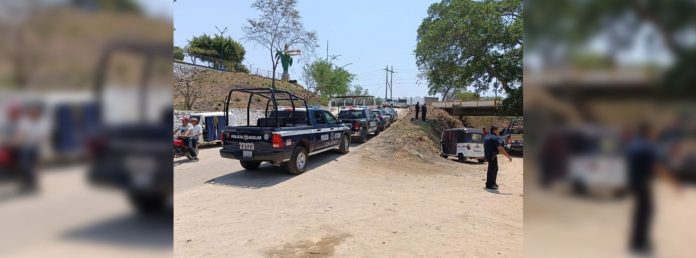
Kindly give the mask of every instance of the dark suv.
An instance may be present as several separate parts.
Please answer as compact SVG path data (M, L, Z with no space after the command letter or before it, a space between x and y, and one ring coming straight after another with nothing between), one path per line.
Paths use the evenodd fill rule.
M355 108L352 107L339 111L338 115L338 119L343 123L347 125L351 128L351 136L358 137L358 141L363 144L367 139L367 134L373 133L376 135L380 133L379 126L379 118L375 115L367 108Z

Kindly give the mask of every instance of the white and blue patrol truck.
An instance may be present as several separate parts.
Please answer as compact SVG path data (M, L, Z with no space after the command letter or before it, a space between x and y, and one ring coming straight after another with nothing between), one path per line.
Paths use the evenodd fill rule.
M294 174L300 174L306 171L309 156L326 151L335 150L343 154L349 153L350 137L350 128L340 122L328 111L315 108L308 108L305 100L287 91L277 90L266 88L256 88L252 89L231 89L225 100L225 110L229 109L229 100L234 92L249 93L247 105L247 125L237 126L226 126L222 132L222 148L219 154L224 158L237 159L246 170L256 170L262 162L268 162L274 165L286 167L288 171ZM259 118L254 124L249 119L249 108L251 108L251 100L257 96L267 100L264 118ZM292 107L281 107L277 105L280 100L290 103ZM302 103L304 108L295 107L295 103ZM225 121L229 121L226 117Z

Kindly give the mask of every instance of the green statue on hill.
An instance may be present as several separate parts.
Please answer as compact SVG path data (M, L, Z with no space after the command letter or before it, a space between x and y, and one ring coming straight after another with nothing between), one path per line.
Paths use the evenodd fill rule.
M282 80L286 81L289 80L289 76L288 71L289 67L293 64L293 59L291 55L291 51L288 50L288 46L286 43L285 48L283 51L277 51L276 54L276 58L281 60L281 64L283 69Z

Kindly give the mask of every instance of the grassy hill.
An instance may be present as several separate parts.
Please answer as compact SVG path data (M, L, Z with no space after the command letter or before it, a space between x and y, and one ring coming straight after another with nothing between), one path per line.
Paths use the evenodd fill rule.
M175 71L175 83L181 83L186 80L191 80L191 85L201 92L201 96L192 107L192 110L199 111L221 111L224 106L224 99L231 88L260 88L258 87L270 88L271 84L271 79L259 76L238 72L226 72L210 69L189 66L185 69L193 69L197 71L193 79ZM296 95L305 99L308 105L315 105L319 104L319 99L318 95L308 91L301 85L277 80L275 83L277 89L290 91ZM230 107L235 108L246 108L248 98L248 94L236 93L232 97L230 103ZM175 91L173 101L174 108L178 110L186 109L183 96ZM252 101L252 107L261 109L265 108L266 100L260 97L255 97ZM175 64L175 66L188 66L183 64ZM279 103L279 105L289 105L289 103Z

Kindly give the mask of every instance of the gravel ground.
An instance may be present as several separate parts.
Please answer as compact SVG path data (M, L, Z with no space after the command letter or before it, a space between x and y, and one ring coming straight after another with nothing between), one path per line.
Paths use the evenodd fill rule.
M519 157L500 163L499 183L501 187L500 191L491 192L484 190L485 166L474 163L461 163L440 158L433 150L433 144L418 128L418 123L411 122L402 110L402 118L389 129L361 145L353 144L349 154L343 155L328 152L310 157L310 171L298 176L290 175L282 169L267 165L257 171L244 171L236 160L221 159L218 154L219 147L202 149L200 153L201 161L195 163L182 160L175 161L174 254L179 257L330 257L520 257L522 253L522 202L523 196L522 175L523 159ZM406 137L417 137L410 142Z

